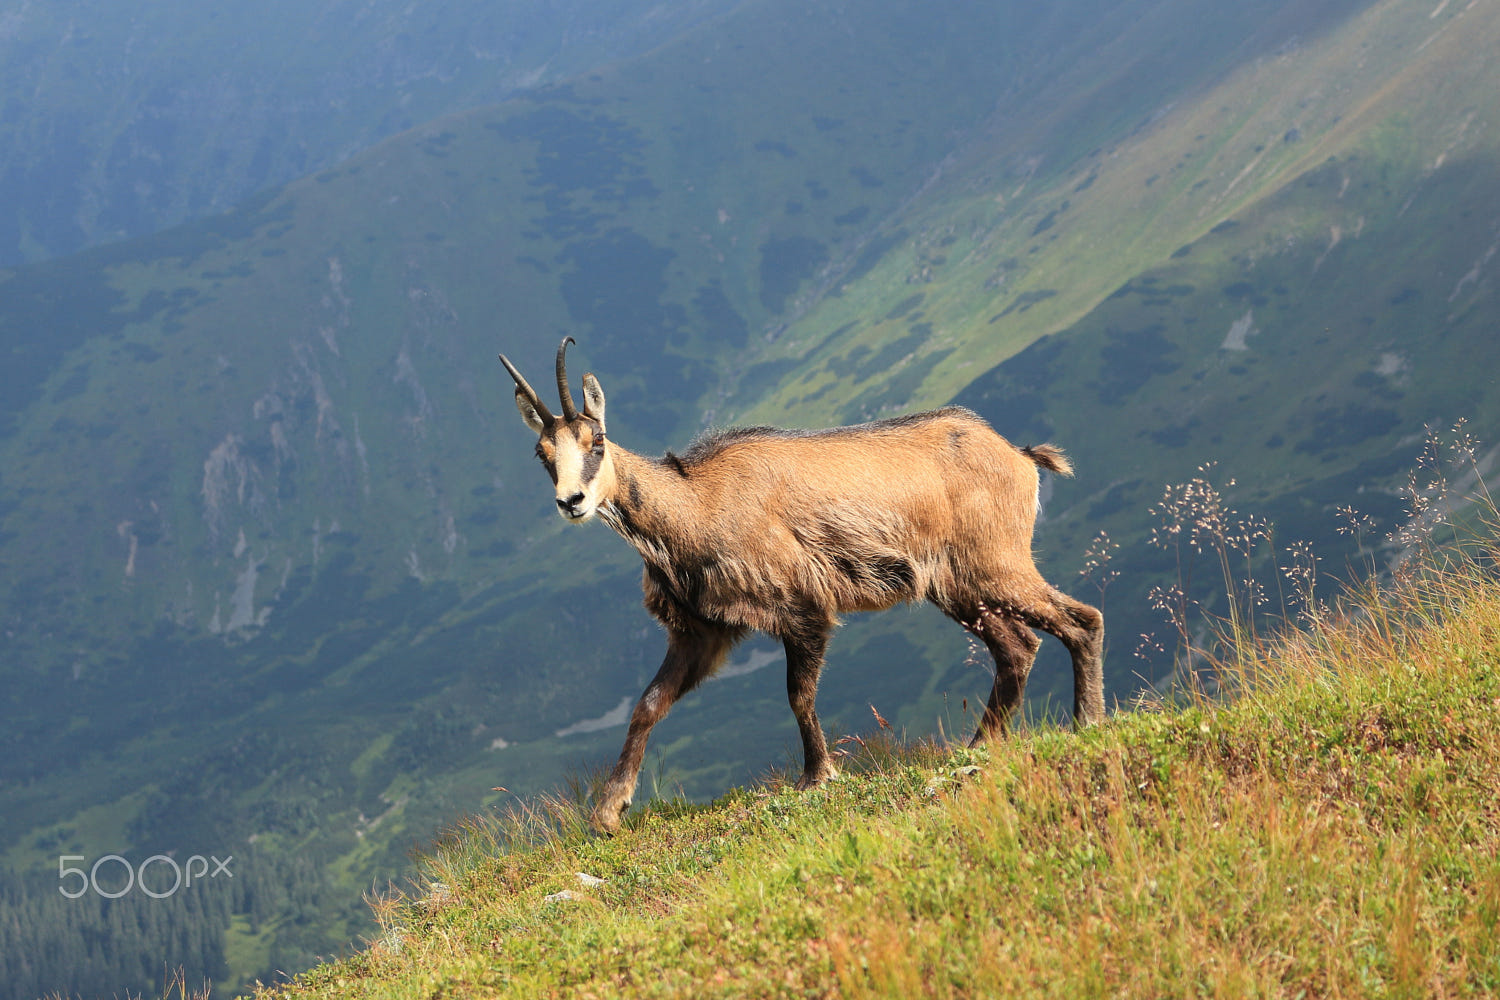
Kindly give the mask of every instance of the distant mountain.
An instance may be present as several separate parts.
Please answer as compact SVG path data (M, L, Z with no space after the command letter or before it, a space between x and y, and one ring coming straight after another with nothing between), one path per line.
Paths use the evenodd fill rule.
M257 858L317 860L302 923L230 924L226 961L242 976L356 932L345 903L445 821L613 757L625 708L654 670L664 645L638 604L639 561L604 527L561 525L494 354L502 349L543 385L559 337L576 335L575 371L595 370L609 394L612 436L637 451L679 447L706 424L831 425L958 400L1022 444L1050 438L1072 454L1079 478L1047 483L1038 551L1050 580L1097 600L1077 569L1099 529L1121 544L1105 606L1112 638L1106 683L1120 699L1171 676L1171 658L1130 655L1159 622L1143 595L1175 575L1170 553L1148 546L1151 502L1213 460L1235 506L1276 516L1281 539L1314 538L1337 564L1334 505L1351 503L1391 524L1424 424L1467 417L1480 437L1496 438L1495 125L1500 17L1485 6L1222 4L1162 0L944 9L882 1L859 9L757 0L687 28L646 54L412 129L230 213L151 236L0 274L0 662L4 668L0 845L11 868L54 870L57 854L207 852L253 843ZM819 708L834 731L865 727L871 702L914 733L958 729L989 680L966 656L963 633L928 609L857 618L836 637ZM797 744L771 643L755 642L659 728L642 794L711 793L777 760ZM1072 679L1051 652L1031 680L1035 703L1066 702Z
M386 0L271 0L254 3L109 2L105 0L0 3L0 267L53 257L231 209L248 196L341 161L380 140L443 114L500 100L510 94L642 52L731 6L730 0L672 0L647 6L630 0L524 0L520 2L416 4Z
M1317 541L1328 573L1345 575L1381 547L1380 564L1399 549L1384 538L1410 511L1404 494L1427 427L1443 429L1462 419L1489 446L1479 457L1488 470L1500 459L1495 253L1500 244L1500 151L1489 128L1500 108L1487 46L1500 40L1500 18L1480 6L1437 4L1426 10L1379 5L1362 11L1257 10L1242 23L1256 26L1226 61L1188 36L1215 37L1228 23L1179 6L1137 22L1136 31L1173 38L1183 61L1122 60L1101 76L1085 61L1071 71L1093 85L1058 86L1041 107L1001 108L884 237L898 245L880 259L829 268L824 295L810 299L766 357L785 366L778 388L731 410L733 419L755 422L792 406L812 423L845 421L952 400L971 406L1018 440L1051 438L1068 447L1081 475L1056 485L1039 543L1059 582L1074 571L1097 531L1123 544L1122 580L1110 596L1114 685L1121 692L1171 670L1130 655L1165 624L1148 606L1147 590L1175 576L1173 553L1146 544L1163 487L1201 475L1238 484L1229 497L1242 512L1275 519L1281 548L1300 539ZM1378 521L1357 558L1335 508L1352 506ZM1154 88L1162 99L1126 113L1116 101Z

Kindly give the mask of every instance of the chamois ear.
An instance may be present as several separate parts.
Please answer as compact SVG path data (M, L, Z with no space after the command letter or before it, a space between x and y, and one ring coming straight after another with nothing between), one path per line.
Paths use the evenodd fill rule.
M597 422L603 430L605 423L605 396L597 378L591 373L586 373L583 377L582 382L585 401L584 414Z
M545 429L546 423L526 392L518 386L515 392L515 401L519 412L527 426L540 435Z

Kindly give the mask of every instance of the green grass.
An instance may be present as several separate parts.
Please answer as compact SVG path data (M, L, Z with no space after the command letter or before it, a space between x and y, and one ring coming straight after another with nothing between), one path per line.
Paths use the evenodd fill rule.
M1214 662L1219 688L1237 695L1217 702L1186 687L1079 735L1039 726L983 751L900 744L886 733L852 744L845 777L814 793L794 793L780 774L702 807L658 800L637 811L615 839L588 834L574 795L535 799L456 827L421 860L421 881L409 895L373 902L384 935L358 956L314 969L258 997L599 996L1481 996L1500 990L1500 588L1492 541L1462 553L1440 548L1385 583L1372 583L1319 610L1312 625L1268 641L1243 641ZM606 880L585 887L576 872Z
M1491 51L1500 21L1483 9L1380 6L1348 18L1287 4L1273 22L1257 7L1194 22L1176 0L1119 5L1112 23L1030 29L997 7L939 19L911 4L879 5L856 20L765 0L572 86L432 122L223 218L3 276L8 358L0 510L10 705L0 844L12 868L55 869L61 829L82 853L261 849L305 860L336 886L321 898L357 907L358 888L403 870L403 849L506 786L530 792L618 749L618 732L555 739L555 731L640 689L660 659L660 641L639 606L637 557L602 527L563 532L492 359L497 349L543 371L562 331L579 334L578 363L605 379L621 441L647 451L682 446L703 421L820 425L957 400L1019 442L1055 439L1081 471L1050 498L1038 546L1049 580L1092 600L1072 571L1101 528L1121 543L1121 579L1109 595L1111 689L1125 693L1162 675L1129 655L1139 633L1158 627L1144 597L1172 568L1145 544L1152 491L1213 456L1242 484L1232 502L1276 518L1286 538L1313 538L1332 565L1333 506L1357 495L1368 513L1387 519L1411 434L1464 413L1489 437L1496 420L1493 268L1494 133L1477 125L1495 105ZM988 681L962 665L962 632L930 610L855 620L834 642L820 707L838 732L870 702L917 733ZM678 708L653 741L663 787L716 795L796 739L773 669L708 689ZM254 489L214 522L204 507L204 460L233 433ZM251 559L262 562L253 606L270 620L233 638L204 635ZM1071 683L1051 642L1029 685L1038 702ZM269 948L272 964L338 945L343 911L323 917L324 943ZM1243 353L1220 345L1253 304L1256 330ZM1062 77L1031 60L1069 38ZM397 378L405 355L424 390Z

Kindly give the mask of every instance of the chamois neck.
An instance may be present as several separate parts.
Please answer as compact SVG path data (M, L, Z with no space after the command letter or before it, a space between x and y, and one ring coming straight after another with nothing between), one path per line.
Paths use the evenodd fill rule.
M645 554L648 548L659 548L671 534L672 521L682 516L682 512L694 509L694 487L686 469L677 458L669 453L665 459L654 459L633 453L612 443L612 461L616 485L608 506L601 511L610 526Z

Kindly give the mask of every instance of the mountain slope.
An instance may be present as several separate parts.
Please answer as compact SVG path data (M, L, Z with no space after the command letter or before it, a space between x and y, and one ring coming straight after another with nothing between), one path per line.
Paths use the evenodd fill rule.
M51 869L58 853L208 852L252 840L267 857L321 858L323 928L349 917L337 903L452 816L612 756L629 700L653 673L663 645L638 605L638 562L614 536L559 524L494 355L501 349L542 382L560 336L578 336L575 366L604 380L615 438L638 451L680 446L703 424L735 421L817 426L958 399L1020 443L1052 437L1078 460L1080 479L1050 484L1039 547L1049 579L1085 598L1078 558L1100 527L1124 544L1109 599L1111 693L1124 698L1173 667L1131 658L1138 634L1160 628L1143 594L1170 577L1171 554L1147 547L1147 504L1210 458L1242 483L1232 500L1278 516L1288 534L1334 541L1331 505L1352 501L1388 519L1424 421L1470 417L1483 437L1495 423L1493 253L1494 6L1252 4L1230 11L1173 0L931 12L894 3L849 12L762 0L703 24L645 56L518 99L433 121L224 217L0 275L0 579L4 579L4 821L0 841L13 868ZM870 704L918 732L972 726L964 699L988 688L952 623L921 609L853 621L836 639L819 709L834 732L861 725ZM654 738L656 785L704 796L747 777L796 743L770 643L741 650L723 678L678 708ZM286 924L234 938L247 955L309 955L325 947ZM1035 701L1065 703L1070 680L1050 652L1031 681Z
M578 330L588 359L606 372L624 436L648 447L699 421L693 398L707 391L723 350L742 345L819 252L810 233L835 229L835 218L889 204L922 173L932 140L985 106L954 94L948 115L846 137L814 121L798 94L778 90L776 72L824 55L808 85L834 94L841 72L825 40L838 22L811 33L800 10L763 22L783 65L754 64L768 84L737 97L736 128L706 154L730 165L748 154L758 167L698 187L697 165L671 127L687 117L678 72L704 42L695 38L616 79L563 89L434 124L232 217L122 249L107 249L7 276L4 334L10 347L6 543L10 640L25 674L71 673L85 687L119 667L119 629L178 635L250 639L318 589L319 573L366 575L325 588L344 601L368 585L378 594L430 580L440 606L484 588L492 606L537 584L530 560L505 558L528 541L497 513L536 495L523 432L518 434L507 393L476 376L473 362L503 346L530 371L545 365L561 329ZM886 115L913 115L948 71L922 73L916 18L901 12L891 24L872 19L844 44L845 66L858 66L886 38L904 39L903 91L880 95ZM873 98L854 93L823 108L868 122ZM789 138L800 121L800 151L766 147L771 121ZM858 185L829 186L866 157ZM540 515L526 530L550 539L559 529ZM779 207L740 223L742 202ZM594 549L592 536L572 536L573 552ZM779 43L787 31L807 39L805 49ZM956 57L944 31L926 39ZM335 615L322 628L349 630Z
M1040 542L1056 581L1066 581L1099 531L1125 546L1109 618L1121 689L1170 674L1171 656L1144 661L1130 654L1171 632L1146 595L1173 575L1176 555L1146 544L1164 483L1185 483L1207 462L1243 510L1279 522L1281 547L1301 539L1317 542L1331 571L1342 572L1349 546L1334 508L1349 504L1378 519L1373 544L1397 522L1424 428L1466 420L1492 443L1497 435L1494 251L1500 240L1495 204L1497 90L1486 48L1500 41L1500 18L1488 4L1433 9L1378 3L1323 32L1296 22L1300 9L1266 22L1260 51L1201 87L1182 89L1110 143L1089 128L1099 104L1085 99L1047 118L1047 126L1091 139L1026 159L1036 132L1008 127L1006 110L950 164L943 181L912 207L884 259L851 281L835 269L771 353L789 359L781 386L733 416L754 423L791 407L812 423L855 420L952 400L971 406L1017 441L1052 439L1070 449L1081 477L1054 485ZM1038 681L1065 701L1067 672L1061 657L1044 655Z
M1186 45L1209 22L1221 30L1235 26L1184 4L1152 12L1175 28L1187 68L1139 58L1106 63L1113 75L1085 82L1078 70L1044 109L1003 107L947 168L946 177L901 218L909 239L879 267L850 278L831 274L839 292L814 303L787 334L785 351L803 363L763 408L795 401L822 419L845 419L885 407L947 400L974 376L965 367L990 367L1040 336L1069 328L1147 267L1157 267L1228 220L1335 160L1359 161L1370 170L1346 202L1342 186L1325 201L1300 205L1307 227L1324 245L1358 237L1358 219L1397 214L1427 188L1460 173L1460 212L1480 196L1484 163L1495 155L1494 139L1483 126L1496 113L1490 67L1479 55L1495 40L1496 22L1488 4L1441 5L1431 12L1388 2L1345 14L1333 27L1319 14L1293 8L1247 11L1242 19L1256 31L1226 52ZM828 361L848 358L850 346L879 346L908 335L915 305L887 314L918 291L929 300L920 310L934 330L914 359L930 373L918 380L903 366L842 375ZM1149 113L1133 118L1098 92L1139 94ZM1481 222L1463 244L1483 254L1488 238ZM875 403L884 382L900 379L910 389ZM1156 19L1143 19L1135 30L1148 37L1164 28ZM820 405L798 394L825 388L829 401ZM1126 30L1115 44L1136 50L1140 40ZM855 310L863 317L855 327L844 325ZM863 399L841 409L830 400Z
M786 3L758 3L633 63L509 103L442 119L217 220L0 275L4 447L3 504L5 842L12 866L49 870L60 853L254 851L325 859L318 873L343 893L308 887L327 934L345 935L343 903L373 873L399 871L402 851L455 812L496 797L495 784L537 789L616 741L609 719L654 670L660 647L638 607L637 566L616 539L559 531L493 354L502 347L530 372L545 368L563 330L573 332L609 387L615 432L636 448L664 447L700 424L718 383L823 258L916 191L958 132L981 119L1010 64L993 59L988 39L1028 27L989 10L952 23L897 4L853 18ZM715 756L695 781L720 788L779 751L787 727L720 707L743 753ZM327 947L287 921L235 946L290 966ZM911 645L884 643L884 655L899 662Z
M86 246L154 232L173 224L227 210L254 193L338 162L373 143L438 115L498 100L512 93L644 51L730 6L728 2L615 2L410 5L382 0L331 0L203 5L169 2L122 4L90 0L20 1L0 9L0 205L0 266L59 256Z

